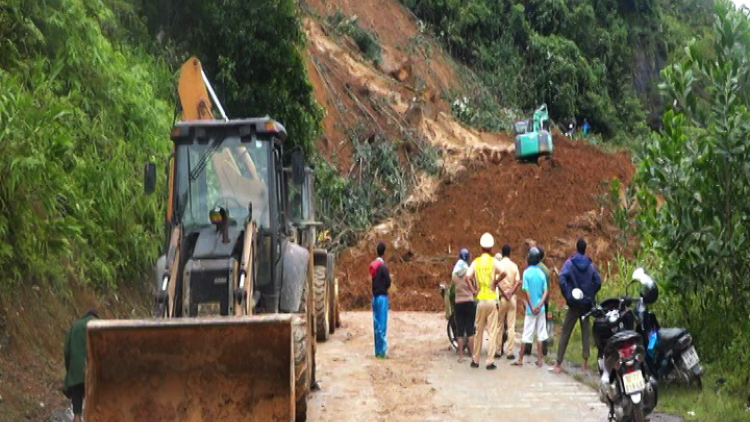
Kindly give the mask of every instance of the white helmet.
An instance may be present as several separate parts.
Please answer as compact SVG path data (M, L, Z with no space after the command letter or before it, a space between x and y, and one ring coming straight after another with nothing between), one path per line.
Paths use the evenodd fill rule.
M489 233L485 233L481 236L480 241L480 246L484 249L490 249L494 247L494 240L493 236Z

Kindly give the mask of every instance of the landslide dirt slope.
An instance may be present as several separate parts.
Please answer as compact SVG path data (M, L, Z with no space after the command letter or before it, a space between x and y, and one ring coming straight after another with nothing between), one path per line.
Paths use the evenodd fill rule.
M458 76L469 71L455 63L424 31L420 31L417 19L397 0L306 0L304 25L308 39L307 68L317 102L325 109L323 124L324 132L319 147L324 157L347 176L352 169L353 142L363 141L377 135L392 141L402 141L406 155L414 151L407 144L422 139L447 151L445 162L447 168L464 157L506 151L511 139L504 134L484 134L463 125L452 118L446 99L465 94L466 89ZM382 51L382 60L375 62L365 57L351 38L334 27L329 18L338 12L348 19L356 19L357 25L373 33Z
M452 117L447 103L457 96L472 95L464 82L469 70L454 62L424 30L412 13L396 0L305 0L305 31L308 37L307 64L317 101L325 108L324 133L319 149L327 160L348 177L358 165L352 161L353 144L378 134L388 139L403 141L402 154L409 155L407 144L415 139L424 140L443 150L443 170L439 180L416 176L417 183L404 209L397 210L390 219L366 234L360 244L345 251L339 256L338 271L345 309L363 309L369 307L370 283L366 268L371 259L375 240L382 239L390 242L389 263L396 283L391 306L401 310L441 310L437 285L446 281L459 247L468 246L476 255L479 236L485 231L493 232L499 244L508 243L513 247L515 260L522 263L529 239L538 242L548 250L549 264L559 267L572 250L576 238L583 234L589 239L591 253L598 261L612 258L614 250L605 215L596 198L604 192L602 183L613 177L629 182L633 171L630 157L625 153L607 154L592 146L556 138L555 158L551 163L519 164L512 159L512 137L506 134L482 133L465 126ZM329 16L341 14L374 34L382 50L382 60L376 63L363 56L352 39L334 27Z
M438 290L438 283L447 282L458 251L462 247L468 247L474 257L479 253L478 240L483 232L492 232L498 246L507 243L513 248L512 257L521 269L525 268L525 257L530 242L535 242L544 247L548 255L547 264L560 269L566 257L574 252L576 238L583 235L589 242L589 253L601 266L616 253L605 211L597 198L606 191L605 182L615 177L626 182L632 178L633 169L629 155L625 151L610 155L590 145L556 136L554 160L537 163L519 163L509 157L496 164L491 162L478 162L458 180L443 182L435 196L438 200L411 212L399 226L378 228L358 245L345 251L339 258L339 273L344 309L363 309L368 307L371 293L367 265L372 260L375 241L381 239L395 246L388 254L388 264L393 276L395 289L391 299L392 309L442 311L443 306ZM559 294L553 282L553 294Z

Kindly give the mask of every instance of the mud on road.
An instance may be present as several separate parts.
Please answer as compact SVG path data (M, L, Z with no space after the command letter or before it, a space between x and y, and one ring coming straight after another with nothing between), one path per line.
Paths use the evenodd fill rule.
M538 368L531 363L520 368L511 366L506 358L497 359L498 368L492 371L470 368L469 361L459 364L455 352L448 349L443 314L408 312L391 312L388 323L388 360L374 359L371 312L350 312L342 315L345 326L338 330L329 341L318 346L318 376L322 389L313 394L308 404L308 422L358 422L465 421L500 420L508 422L524 422L536 420L562 422L607 421L607 409L599 400L594 390L568 375L555 375L546 368ZM654 415L652 422L676 422L681 420Z

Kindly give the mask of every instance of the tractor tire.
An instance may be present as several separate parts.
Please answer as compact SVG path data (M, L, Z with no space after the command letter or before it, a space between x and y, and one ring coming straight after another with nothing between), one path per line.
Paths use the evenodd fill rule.
M327 280L326 279L326 266L314 266L314 293L315 313L316 335L317 341L323 342L328 340L330 336L329 322L330 306L329 307L330 298Z
M301 301L299 307L298 312L293 319L293 326L295 385L295 422L305 422L307 415L307 399L310 389L313 367L315 363L314 356L311 356L312 349L308 347L308 342L311 338L308 331L310 325L313 321L308 321L307 314L307 302L308 294L307 281L305 276Z
M335 282L335 259L333 254L329 253L327 258L326 275L326 280L329 297L329 310L328 321L330 334L334 334L337 327L336 320L336 310L338 298L337 298Z
M307 346L308 338L308 331L306 318L304 313L294 318L293 329L294 349L295 387L295 422L305 422L307 414L307 397L309 390L309 370L308 365L309 359Z
M340 309L339 290L339 286L338 279L334 277L334 293L333 297L334 301L334 318L335 324L334 324L336 328L341 328Z
M334 335L336 328L336 313L335 315L336 308L336 304L335 289L334 282L330 279L327 283L327 287L329 291L329 317L328 315L329 323L329 333Z

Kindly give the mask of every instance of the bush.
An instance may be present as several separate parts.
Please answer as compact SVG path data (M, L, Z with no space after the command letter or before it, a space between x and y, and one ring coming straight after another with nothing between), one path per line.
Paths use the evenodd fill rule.
M343 34L351 36L361 53L370 60L377 62L382 61L382 51L381 47L374 32L361 28L357 22L358 18L356 15L348 18L339 10L328 17L328 21L339 34Z
M750 193L750 148L747 143L750 133L750 95L747 90L750 74L746 59L750 53L750 18L727 3L718 2L712 49L707 52L690 42L685 57L663 71L663 89L674 106L663 115L663 131L657 134L644 146L637 172L640 196L639 203L645 204L639 217L643 240L663 263L663 277L679 320L687 324L698 340L707 360L724 363L726 368L739 368L747 354L742 345L747 344L748 320L737 317L750 313L750 284L747 277L750 266L750 204L746 199ZM663 197L663 205L656 208L655 193ZM743 379L743 388L750 387L750 380Z
M355 132L351 137L354 144L353 160L355 164L350 175L342 177L332 165L319 157L316 166L316 192L324 223L337 238L333 243L337 247L347 246L355 241L357 232L365 229L377 221L381 221L391 215L394 209L405 200L409 185L405 167L401 165L395 143L378 136L370 142L361 140ZM426 156L418 159L424 166L429 163L430 158Z
M693 10L673 9L657 2L638 2L649 6L630 7L620 2L587 0L572 2L560 0L547 1L481 0L454 2L439 0L402 0L418 17L431 25L435 34L455 57L475 71L497 101L505 107L533 111L539 104L548 103L552 119L564 119L574 115L580 120L586 117L594 130L609 138L621 131L631 132L636 125L642 134L645 105L658 102L652 92L655 81L652 69L664 61L674 43L663 43L663 38L673 40L678 36L698 33L705 27L701 6ZM665 25L663 15L678 16Z
M80 0L58 0L43 3L17 2L0 7L0 29L3 38L0 74L3 89L0 95L0 223L0 264L8 275L2 279L5 284L28 280L40 283L59 284L69 279L112 287L120 281L137 279L152 262L162 241L162 207L156 198L142 195L142 166L151 155L164 156L169 152L168 132L172 111L168 99L172 91L171 76L164 63L149 56L143 48L110 36L122 27L114 9L101 2L92 3Z
M171 0L143 2L143 12L147 17L152 37L163 40L161 53L172 57L171 66L175 71L190 54L198 56L229 116L234 118L270 116L284 124L289 134L287 150L299 145L308 156L313 155L315 138L319 135L322 112L313 97L302 54L305 42L297 1L291 0L257 1L230 0L222 1L187 0L179 2L179 7Z

